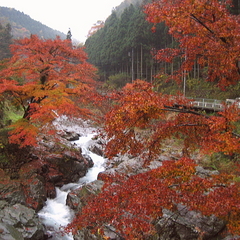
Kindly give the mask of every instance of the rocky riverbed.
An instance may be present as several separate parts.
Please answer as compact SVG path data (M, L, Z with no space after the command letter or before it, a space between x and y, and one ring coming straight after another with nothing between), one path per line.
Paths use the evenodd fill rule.
M87 173L88 169L92 167L93 163L91 159L84 154L81 150L69 142L77 139L89 125L78 127L67 126L63 128L59 137L61 144L55 142L50 139L46 139L36 148L31 153L32 159L22 166L16 178L12 179L0 169L0 240L44 240L50 238L46 234L46 230L39 218L37 213L42 209L47 198L54 198L56 195L56 187L60 187L68 183L76 182ZM156 224L156 228L158 232L158 236L153 236L153 240L200 240L199 235L196 229L201 229L206 234L200 239L213 240L227 240L240 239L238 236L227 236L223 237L222 233L225 229L225 223L213 216L207 217L193 211L189 211L183 206L179 204L176 212L171 212L165 209L163 216ZM98 175L98 179L92 182L86 184L70 192L67 197L67 205L75 212L79 211L86 203L88 196L100 192L104 182L104 178L117 172L131 175L140 173L161 166L162 162L169 159L169 152L167 152L151 163L148 167L144 167L144 163L140 158L129 156L117 156L110 162L106 163L106 169ZM74 240L86 240L97 239L97 237L91 234L86 229L78 232L74 237ZM99 155L103 155L101 140L94 139L89 146L93 152ZM217 173L198 167L197 171L200 176L207 176ZM105 234L112 240L121 240L114 232L109 231ZM177 150L171 149L171 158L178 158L179 153Z
M0 240L43 240L49 238L45 234L45 228L39 219L37 213L44 205L47 198L54 198L56 195L56 187L60 187L68 183L76 182L87 173L88 169L92 167L93 163L91 159L83 155L81 149L70 143L78 138L81 134L81 130L84 131L85 126L80 126L72 132L69 126L60 129L56 141L49 137L40 142L38 146L32 149L28 159L15 174L14 178L0 169Z

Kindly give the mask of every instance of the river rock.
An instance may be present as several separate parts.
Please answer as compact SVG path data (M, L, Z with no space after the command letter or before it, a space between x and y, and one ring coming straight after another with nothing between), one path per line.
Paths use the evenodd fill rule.
M32 161L27 163L22 166L19 172L19 180L21 183L22 188L25 196L25 205L34 209L38 211L43 207L46 200L48 196L47 194L46 185L48 177L47 178L48 171L45 169L49 167L48 166L47 163L39 159L36 159Z
M89 163L87 163L89 168L93 167L94 165L94 163L91 157L88 155L83 154L82 157L83 155L84 159Z
M156 228L158 232L159 240L190 240L209 239L207 240L215 239L216 236L221 234L222 230L225 228L226 224L225 222L219 219L213 215L211 216L204 216L200 213L194 211L190 211L184 206L178 203L177 211L173 213L173 212L163 208L163 216L156 225Z
M83 230L79 230L74 236L74 240L100 240L103 239L99 237L93 234L92 235L88 229L81 229Z
M44 159L52 166L54 166L56 175L52 175L52 176L51 180L58 186L72 182L76 182L79 178L85 176L86 173L89 167L89 165L88 160L84 159L84 157L79 153L81 152L71 151L64 151L64 152L56 154L50 154ZM59 182L56 181L59 180Z
M28 179L28 182L23 182L24 194L25 192L26 200L26 205L38 211L43 207L47 198L47 196L45 186L45 182L42 176L35 174L37 175L32 176L32 178Z
M104 182L100 180L95 180L94 182L88 183L81 187L69 193L67 197L66 204L72 209L78 212L80 211L82 207L86 205L87 199L88 199L90 195L95 195L99 193L104 184Z
M79 138L81 135L75 132L71 131L65 131L64 134L61 135L61 137L62 137L68 141L74 141L79 140Z
M47 198L47 197L54 198L56 194L55 186L60 187L64 184L77 181L86 174L88 168L93 166L92 158L84 157L79 150L68 144L68 141L63 139L59 142L55 142L48 140L43 141L36 147L31 150L30 157L21 167L17 173L17 177L13 179L1 170L0 171L0 200L5 200L12 205L18 203L34 209L38 211L42 208Z
M6 175L1 177L0 192L0 200L4 200L11 205L18 203L34 209L38 211L42 208L45 202L47 197L45 189L45 180L43 176L37 174L38 170L33 167L33 165L28 165L31 163L26 163L20 170L18 179L12 179Z
M8 203L13 204L18 203L25 204L26 200L25 196L21 183L19 182L9 180L6 184L6 182L1 182L0 187L0 200L6 200Z
M92 145L94 146L90 146L89 149L90 151L100 156L104 156L103 150L98 146L96 145Z
M0 201L0 239L3 240L44 240L45 238L43 225L41 224L37 215L33 209L27 207L20 204L9 205L6 201Z

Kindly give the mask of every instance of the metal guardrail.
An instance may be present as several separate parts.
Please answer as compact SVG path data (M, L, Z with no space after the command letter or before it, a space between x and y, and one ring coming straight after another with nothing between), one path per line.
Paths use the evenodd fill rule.
M204 109L208 109L216 111L220 111L224 109L224 106L223 101L220 100L210 99L197 98L192 100L195 100L191 102L193 106L194 107Z

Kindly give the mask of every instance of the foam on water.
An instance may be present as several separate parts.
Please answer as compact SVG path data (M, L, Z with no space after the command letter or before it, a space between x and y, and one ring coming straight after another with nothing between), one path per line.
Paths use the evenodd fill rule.
M85 183L91 182L97 179L98 172L104 171L104 158L93 153L88 150L88 147L94 135L91 130L84 135L78 140L73 143L82 148L82 154L90 156L94 163L94 166L88 170L87 174L76 183L70 183L65 185L61 188L56 188L56 199L47 199L46 203L44 207L38 214L41 220L44 224L46 226L48 235L51 236L50 240L73 240L73 236L71 234L67 235L62 233L61 229L69 224L74 216L73 211L66 205L66 201L67 195L70 191L75 189L81 186Z

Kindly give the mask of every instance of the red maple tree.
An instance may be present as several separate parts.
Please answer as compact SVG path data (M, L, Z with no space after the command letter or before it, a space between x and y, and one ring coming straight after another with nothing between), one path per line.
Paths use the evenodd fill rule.
M44 40L40 39L33 34L31 37L18 40L11 46L11 51L13 56L5 65L3 69L0 73L0 94L9 98L13 104L19 107L23 110L23 118L12 125L15 129L11 131L10 142L16 143L23 147L29 145L35 145L37 141L36 137L45 130L48 134L52 133L51 122L59 116L64 115L69 115L79 117L89 117L91 113L84 107L90 102L94 93L95 83L94 78L96 69L87 62L87 56L82 48L74 48L69 40L61 40L60 38Z
M191 101L182 97L178 97L166 95L156 92L151 84L137 79L133 84L128 84L118 93L112 95L115 104L111 111L106 114L105 130L108 141L106 145L106 155L110 158L118 154L142 155L149 161L161 153L164 140L173 138L183 140L183 151L185 155L189 155L191 151L199 148L205 153L222 152L226 154L240 153L240 142L239 135L235 133L236 129L236 122L240 121L239 108L235 105L226 107L224 111L215 116L211 116L195 111L191 109ZM185 106L185 108L174 108L175 103L181 106Z
M236 122L240 121L239 108L235 105L228 107L217 115L211 116L192 110L190 101L181 97L168 96L155 92L151 84L137 79L134 83L128 85L121 91L112 95L115 104L111 111L107 114L104 131L108 140L105 153L110 158L120 154L127 154L144 158L146 163L157 158L163 150L162 146L166 139L178 139L183 141L183 157L176 161L164 161L163 166L151 171L129 177L123 174L100 177L105 183L104 188L100 194L88 201L87 205L76 217L69 227L75 230L86 227L91 229L96 233L101 229L102 235L106 227L114 230L123 239L145 239L156 231L154 224L162 215L163 207L175 212L179 203L184 205L190 210L198 211L207 216L214 215L228 222L228 230L233 233L240 234L240 228L239 209L240 185L232 180L234 176L222 174L204 178L196 175L196 164L189 157L193 151L200 148L205 153L223 152L225 154L233 154L240 153L240 140L239 135L234 133ZM176 109L173 104L177 103L189 108ZM203 230L199 229L199 236L204 235ZM228 207L223 203L228 202Z
M240 38L240 19L239 15L231 15L229 12L231 1L205 0L200 1L184 0L157 0L145 6L145 12L147 15L147 20L155 24L163 22L168 26L169 32L179 44L177 48L167 48L158 51L155 57L159 61L163 61L172 62L174 58L180 58L182 62L181 67L170 77L180 81L183 75L191 71L196 61L200 66L207 67L208 81L217 81L219 85L223 88L231 84L235 84L239 81L240 73L239 57L240 48L239 44Z

